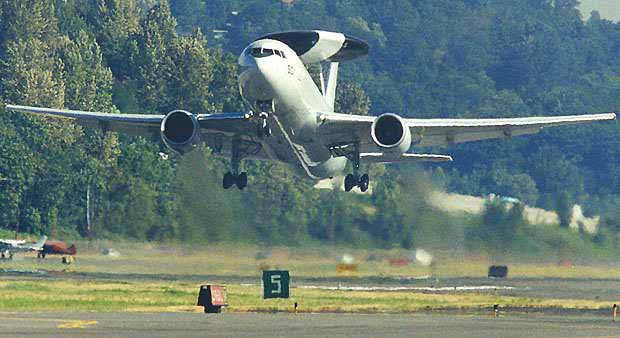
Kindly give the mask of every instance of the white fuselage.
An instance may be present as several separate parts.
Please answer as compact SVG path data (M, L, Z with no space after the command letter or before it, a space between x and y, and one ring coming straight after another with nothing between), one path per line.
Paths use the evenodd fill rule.
M239 57L239 63L244 69L240 76L239 81L241 96L254 113L259 113L264 110L265 102L270 102L270 125L280 135L280 139L273 142L284 142L294 154L297 166L308 176L315 179L331 177L344 170L346 163L346 158L340 157L333 157L327 146L317 137L318 119L319 114L333 112L333 108L328 103L297 54L285 44L275 40L266 39L256 41L249 45Z

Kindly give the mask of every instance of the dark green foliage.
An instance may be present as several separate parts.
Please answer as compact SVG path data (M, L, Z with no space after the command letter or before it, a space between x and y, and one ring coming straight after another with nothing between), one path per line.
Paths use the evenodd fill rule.
M198 113L245 110L238 91L236 56L248 42L267 32L297 29L339 30L367 40L371 45L370 57L342 65L336 105L338 112L367 115L391 112L410 117L505 117L614 111L620 107L620 24L594 17L583 23L573 1L408 1L303 0L287 4L257 0L56 0L0 0L0 98L2 102L114 112L165 113L176 108ZM375 166L370 171L374 193L369 197L313 188L314 182L297 176L284 164L244 162L252 181L243 192L221 190L221 176L229 165L202 146L183 156L171 153L150 140L86 129L69 124L6 112L0 106L0 227L47 234L68 233L99 236L122 236L140 239L212 242L229 240L279 244L323 242L359 246L440 247L450 249L481 243L493 254L506 255L510 241L523 250L523 238L540 234L547 245L556 246L560 256L588 246L563 230L557 237L522 225L520 203L507 211L502 204L489 204L483 220L463 219L433 211L423 199L433 187L475 195L495 193L558 211L563 225L568 224L573 202L584 203L588 212L602 215L602 232L591 240L598 245L618 244L619 223L616 203L620 194L620 152L618 123L562 128L531 137L460 145L447 150L457 161L448 167ZM91 194L92 229L86 229L86 190Z
M495 198L495 200L487 201L483 215L482 221L478 227L472 227L467 235L471 244L481 246L487 250L491 255L498 256L506 256L510 253L512 245L516 237L518 229L526 225L526 223L523 217L524 204L520 203L507 203Z

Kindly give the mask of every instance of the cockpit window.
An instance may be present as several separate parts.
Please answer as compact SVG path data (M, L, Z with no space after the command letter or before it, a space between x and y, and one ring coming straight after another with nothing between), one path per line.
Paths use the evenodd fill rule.
M256 58L267 57L267 56L276 55L283 58L286 58L285 53L282 51L273 49L263 48L253 48L248 50L248 54Z
M254 57L258 58L270 56L275 54L273 49L261 48L252 48L250 52L250 54Z

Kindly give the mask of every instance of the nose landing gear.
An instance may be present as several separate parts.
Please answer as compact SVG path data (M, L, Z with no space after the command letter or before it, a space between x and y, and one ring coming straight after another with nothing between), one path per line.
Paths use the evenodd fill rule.
M268 113L262 112L259 115L259 122L257 125L257 135L259 138L263 138L271 136L272 132L268 124L268 117L269 117Z
M258 137L262 138L271 136L272 132L268 124L269 115L275 111L274 103L273 100L256 100L256 106L260 112L258 116L259 117L259 121L257 125L257 133Z

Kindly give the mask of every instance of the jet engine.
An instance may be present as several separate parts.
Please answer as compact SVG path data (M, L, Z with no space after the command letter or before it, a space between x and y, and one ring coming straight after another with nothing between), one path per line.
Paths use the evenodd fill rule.
M179 152L183 153L191 150L191 146L198 142L199 138L199 131L200 126L195 115L183 110L174 110L166 115L161 124L161 136L164 143L169 147Z
M412 142L412 138L410 130L405 124L402 118L395 114L387 113L377 117L371 127L371 136L376 145L382 148L384 148L387 153L402 154L408 151Z

